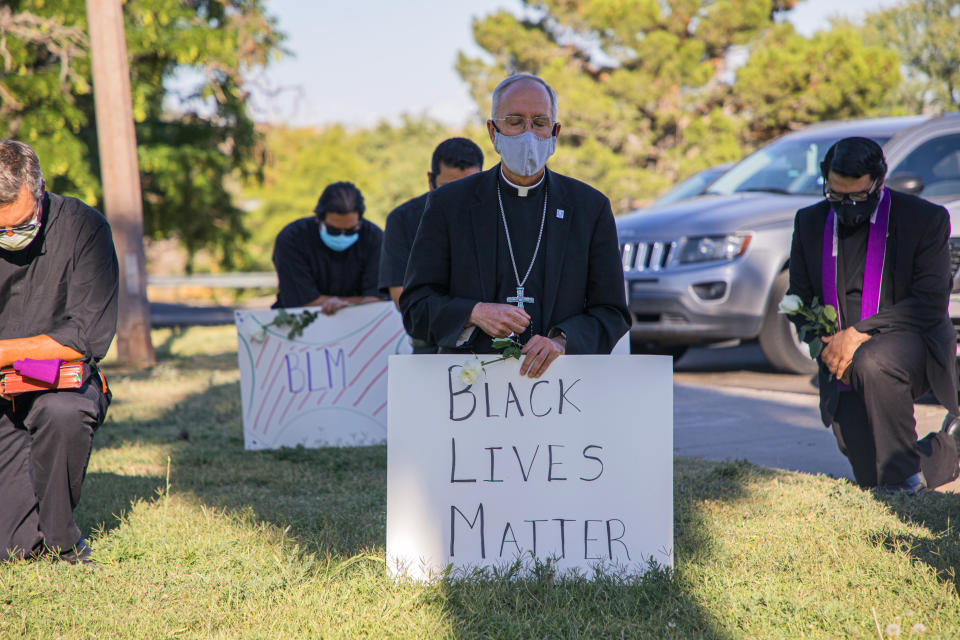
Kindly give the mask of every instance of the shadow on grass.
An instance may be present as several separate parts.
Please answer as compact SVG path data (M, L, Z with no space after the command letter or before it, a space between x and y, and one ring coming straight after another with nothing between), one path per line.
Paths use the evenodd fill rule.
M106 533L120 525L121 519L133 503L141 499L146 500L156 497L164 482L163 478L146 476L134 476L103 472L87 473L83 486L83 495L81 505L76 512L77 523L83 533L100 528Z
M253 511L256 518L287 529L311 550L349 557L382 546L385 534L386 474L386 450L384 446L337 449L286 449L263 451L244 451L238 383L214 385L203 391L191 394L160 415L146 419L109 420L94 437L94 451L134 443L138 446L163 445L170 453L170 491L231 512ZM109 528L117 515L138 499L154 497L156 489L165 484L164 472L156 476L129 476L89 473L84 489L84 496L76 512L84 532L100 524Z
M95 448L122 442L165 446L171 455L171 493L234 513L252 512L256 519L288 529L306 551L337 557L349 557L363 553L381 554L385 540L386 508L386 448L382 446L335 449L284 449L269 451L244 451L238 383L214 385L182 400L158 417L141 421L136 418L107 424L95 439ZM458 637L609 637L732 638L692 596L698 589L695 573L683 570L695 563L710 563L721 543L707 530L704 503L742 500L748 482L767 472L745 462L711 463L678 459L675 470L675 558L679 559L674 571L654 570L639 578L600 577L594 580L557 578L549 570L523 579L511 576L449 582L437 591ZM77 517L85 532L101 524L108 530L118 525L117 517L134 501L153 497L166 480L160 476L122 476L110 473L91 473Z
M237 359L235 354L217 355L166 355L161 360L158 354L158 364L150 367L135 367L109 363L100 366L109 382L121 376L131 381L145 381L153 378L158 368L170 368L178 370L189 370L202 369L212 371L237 371ZM157 347L159 353L161 347Z
M490 578L457 580L444 585L444 607L457 628L457 638L504 637L585 638L599 637L698 638L724 639L734 637L716 625L715 616L689 595L702 590L685 568L697 563L710 563L720 543L709 532L702 506L704 502L739 501L745 497L744 487L750 480L773 472L759 468L745 461L708 463L678 458L675 465L674 484L675 569L671 571L655 568L644 575L623 578L609 575L593 576L592 581L582 577L557 577L550 567L534 566L531 576L524 578L509 575Z
M952 583L955 589L960 590L960 576L957 571L960 566L960 547L958 523L960 519L960 494L929 492L918 497L877 495L876 499L887 506L902 522L922 527L929 531L929 536L902 535L885 532L879 542L890 550L906 553L934 569L940 580Z

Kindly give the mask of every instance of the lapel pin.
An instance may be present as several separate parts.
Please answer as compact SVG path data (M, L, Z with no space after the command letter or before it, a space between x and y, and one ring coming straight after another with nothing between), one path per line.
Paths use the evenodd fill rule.
M563 209L557 209L556 212L556 218L559 219L563 219L564 217L564 213L565 213Z

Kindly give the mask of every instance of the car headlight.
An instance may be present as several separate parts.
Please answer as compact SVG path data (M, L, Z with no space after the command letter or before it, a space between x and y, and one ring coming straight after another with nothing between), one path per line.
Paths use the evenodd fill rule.
M690 237L684 238L681 242L676 258L676 263L683 264L713 261L729 261L741 255L745 252L750 241L750 234L733 234L729 235L717 235Z

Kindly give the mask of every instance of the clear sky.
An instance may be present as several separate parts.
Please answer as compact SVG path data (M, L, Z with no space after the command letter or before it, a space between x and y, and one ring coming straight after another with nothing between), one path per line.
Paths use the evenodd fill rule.
M403 113L425 113L454 125L479 116L454 67L458 50L476 57L482 52L472 41L471 20L502 8L520 12L520 0L267 0L268 11L278 18L280 29L289 36L285 46L293 55L271 66L262 76L258 84L283 90L276 96L258 90L255 117L259 120L301 125L316 125L337 122L353 125L368 125L382 119L393 119ZM868 10L897 4L900 0L802 0L789 18L805 36L827 26L829 17L842 15L856 20Z

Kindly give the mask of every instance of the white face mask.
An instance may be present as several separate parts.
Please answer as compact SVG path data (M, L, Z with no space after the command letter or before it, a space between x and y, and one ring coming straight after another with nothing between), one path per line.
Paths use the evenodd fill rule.
M494 141L494 149L499 153L504 164L511 172L523 177L533 176L543 169L549 158L554 152L556 147L556 136L551 135L547 138L541 138L531 131L527 131L522 134L513 136L505 136L496 130Z
M19 251L25 248L31 244L38 234L41 225L40 216L40 204L38 201L37 210L34 219L30 222L26 224L11 228L0 228L0 248L9 251Z

